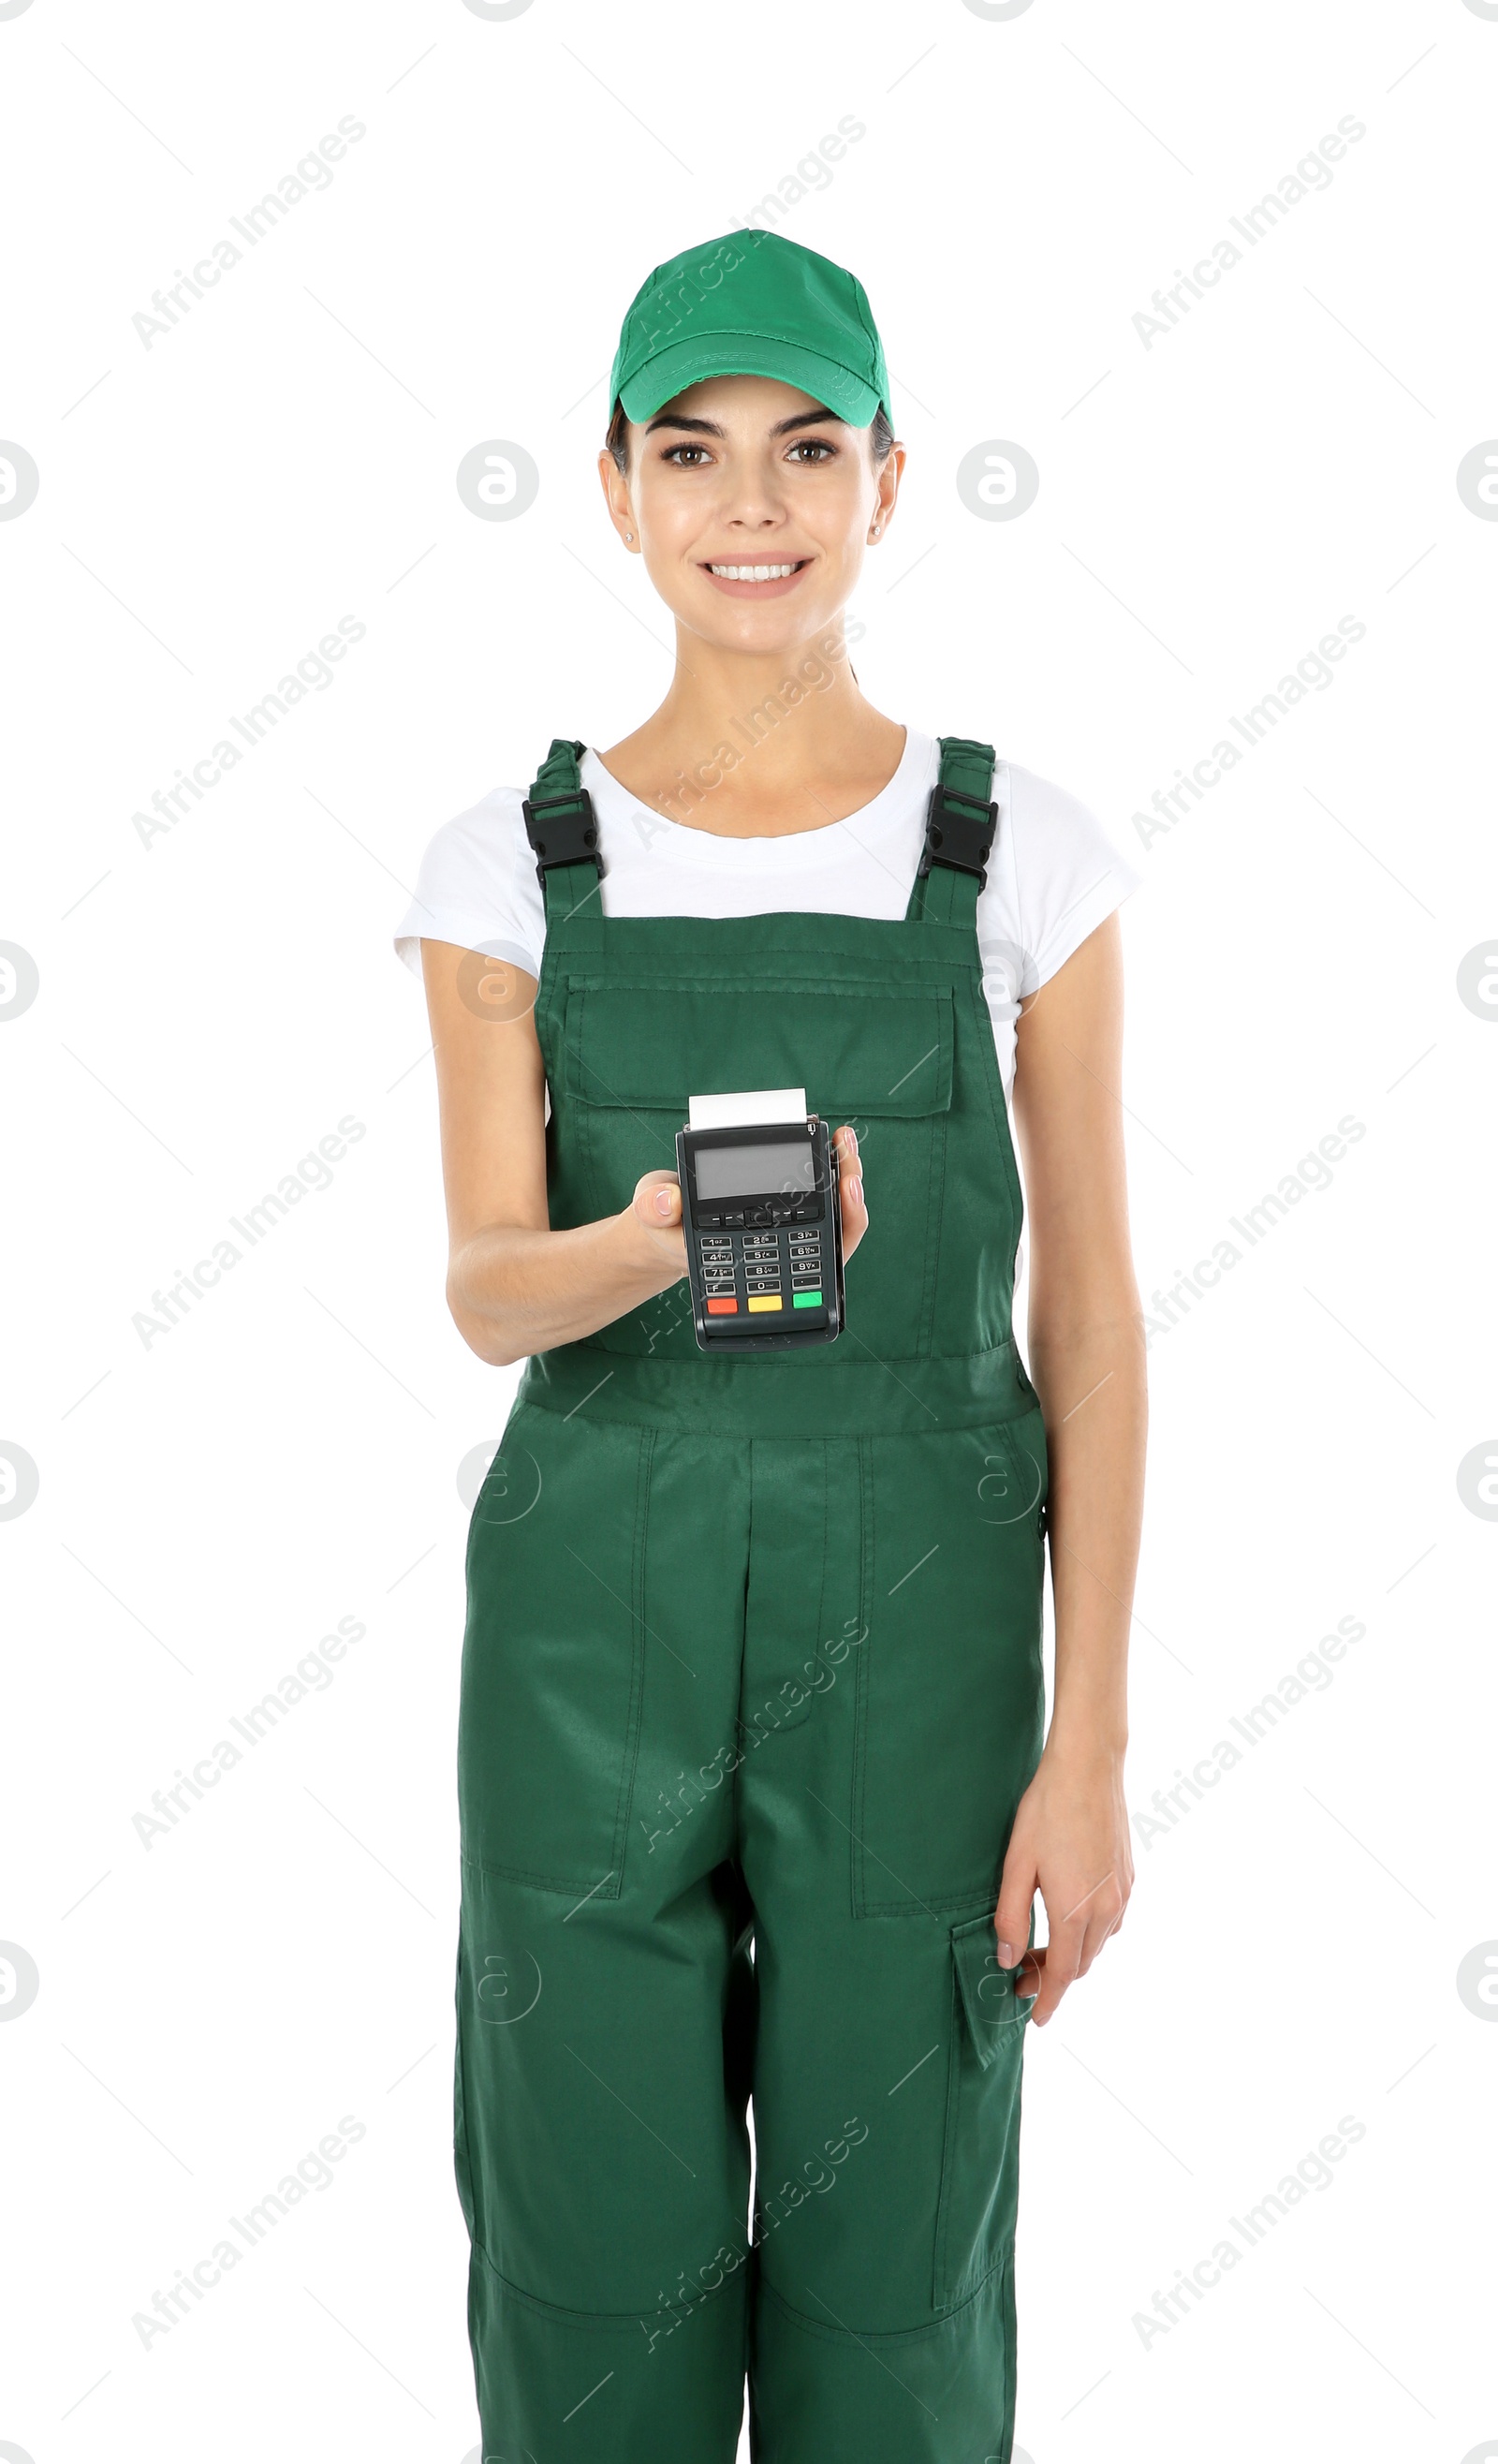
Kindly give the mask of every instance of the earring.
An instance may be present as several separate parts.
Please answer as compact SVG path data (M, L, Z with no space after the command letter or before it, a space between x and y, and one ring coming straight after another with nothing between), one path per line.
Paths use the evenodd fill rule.
M625 536L626 541L633 542L633 532L626 531Z

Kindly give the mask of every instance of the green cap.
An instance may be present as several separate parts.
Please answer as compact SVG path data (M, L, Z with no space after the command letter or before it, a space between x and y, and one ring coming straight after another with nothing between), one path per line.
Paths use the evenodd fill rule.
M645 420L690 385L714 375L748 374L779 379L810 394L852 426L868 427L880 402L889 415L889 387L883 349L863 288L854 275L830 260L776 233L746 228L686 251L652 272L626 313L610 380L609 415L618 400L632 422Z

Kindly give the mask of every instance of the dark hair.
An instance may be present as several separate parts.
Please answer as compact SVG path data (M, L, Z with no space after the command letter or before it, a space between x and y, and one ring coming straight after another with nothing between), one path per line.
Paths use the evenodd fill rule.
M620 399L617 399L605 440L606 448L611 453L621 475L628 476L628 424ZM879 404L868 430L874 466L878 470L887 456L896 438L882 404Z

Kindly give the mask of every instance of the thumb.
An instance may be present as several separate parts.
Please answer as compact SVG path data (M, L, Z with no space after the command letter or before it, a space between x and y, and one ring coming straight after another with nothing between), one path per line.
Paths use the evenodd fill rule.
M658 1171L645 1174L637 1184L632 1203L634 1212L646 1223L657 1229L668 1228L682 1221L682 1205L679 1182L675 1174Z
M1021 1961L1029 1943L1033 1898L1038 1880L1033 1858L1011 1844L1005 1865L995 1918L996 1954L1000 1967L1012 1969Z

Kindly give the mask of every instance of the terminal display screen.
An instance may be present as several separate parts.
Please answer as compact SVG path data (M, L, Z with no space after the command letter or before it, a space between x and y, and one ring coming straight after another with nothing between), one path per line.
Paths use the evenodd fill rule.
M697 1195L702 1201L772 1194L812 1193L815 1187L814 1149L805 1138L749 1144L699 1147L694 1157Z

